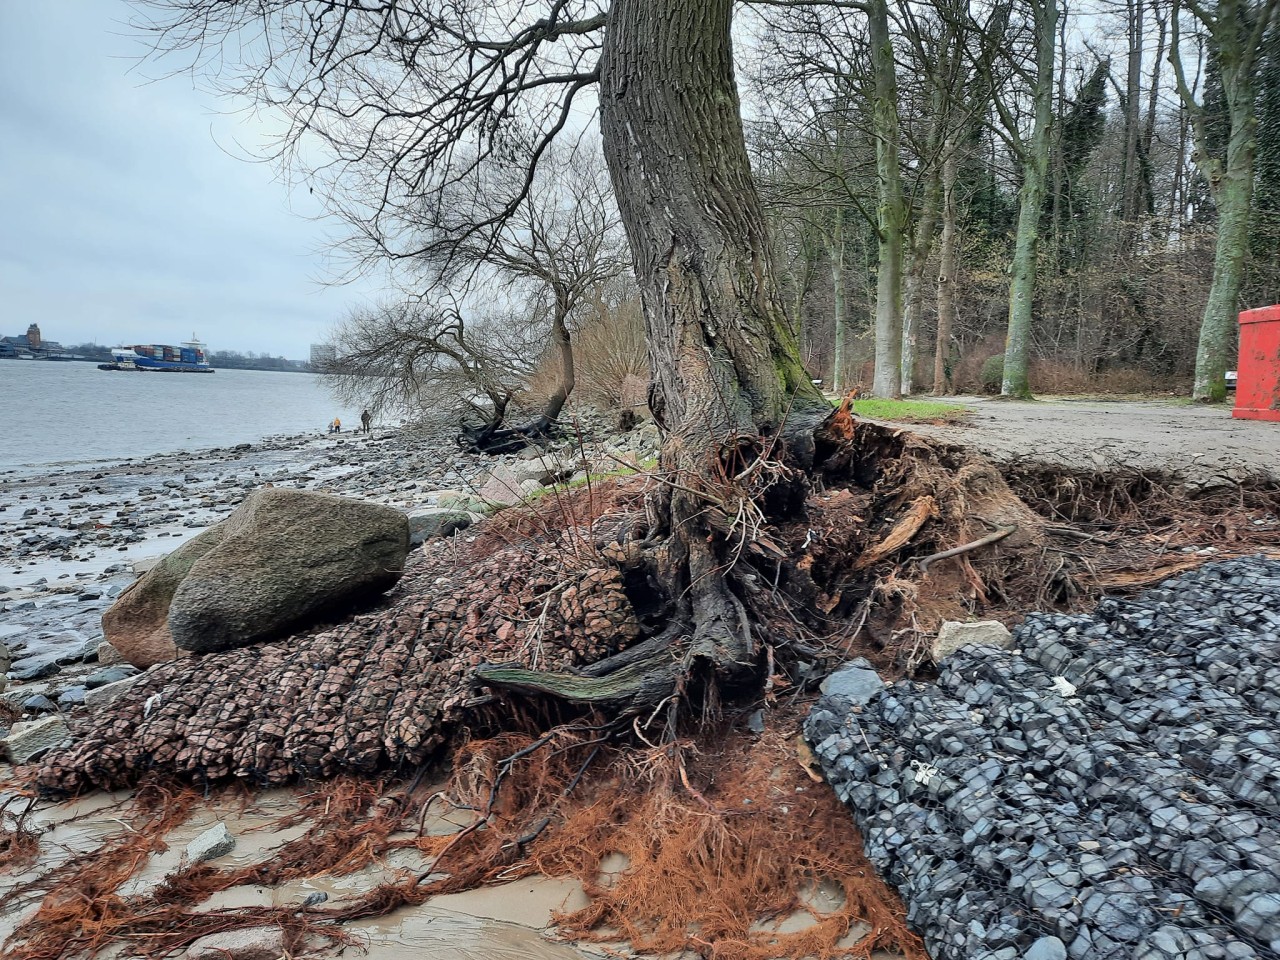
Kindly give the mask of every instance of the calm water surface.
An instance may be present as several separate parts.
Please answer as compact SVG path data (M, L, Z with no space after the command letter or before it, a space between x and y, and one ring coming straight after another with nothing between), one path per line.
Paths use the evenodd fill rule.
M331 399L317 376L306 374L259 371L221 370L213 374L183 374L99 371L94 363L8 360L0 360L0 470L17 468L25 472L43 467L214 447L259 440L272 435L319 432L337 415L347 430L359 425L359 410L344 409Z

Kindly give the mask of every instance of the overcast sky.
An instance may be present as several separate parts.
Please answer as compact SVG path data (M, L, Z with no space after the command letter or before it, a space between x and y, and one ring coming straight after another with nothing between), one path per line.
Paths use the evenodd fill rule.
M45 338L69 344L176 343L195 333L215 350L257 351L301 360L345 309L379 293L374 282L326 287L325 241L334 228L307 218L317 211L304 191L288 192L269 166L239 159L262 138L262 129L231 110L237 106L195 89L189 76L147 82L162 71L153 65L135 66L141 45L125 26L131 10L125 0L0 0L0 279L0 335L19 335L37 321Z

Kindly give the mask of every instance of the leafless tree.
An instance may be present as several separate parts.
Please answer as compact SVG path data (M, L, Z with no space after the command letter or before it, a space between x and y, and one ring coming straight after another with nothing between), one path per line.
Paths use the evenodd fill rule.
M335 329L330 338L336 358L323 370L327 383L340 399L379 411L404 412L414 416L442 410L477 421L483 429L501 425L508 409L532 371L546 332L535 328L520 314L486 314L468 320L456 303L432 304L420 301L404 300L354 310Z

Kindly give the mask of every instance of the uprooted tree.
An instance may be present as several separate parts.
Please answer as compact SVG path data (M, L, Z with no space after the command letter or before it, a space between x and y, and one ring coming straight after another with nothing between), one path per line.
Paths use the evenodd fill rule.
M776 286L765 227L745 147L732 53L733 0L616 0L608 5L557 0L506 4L420 0L380 3L291 0L151 0L163 15L153 25L161 49L193 51L201 68L227 44L236 55L220 59L220 80L287 111L294 145L318 138L326 153L322 190L373 255L448 261L472 248L497 248L508 223L526 203L556 139L579 124L574 100L597 86L601 139L643 303L652 380L650 405L664 435L658 481L646 522L616 560L625 569L643 572L665 598L664 628L590 669L590 678L538 673L521 666L481 668L481 680L569 700L645 709L690 686L713 698L720 688L758 688L767 673L759 581L789 579L795 595L818 595L804 564L770 539L771 528L801 518L814 479L871 486L877 477L895 477L902 490L882 495L876 525L885 524L886 539L867 556L882 560L935 521L934 540L972 541L1017 528L1003 544L1033 551L1020 574L1062 577L1063 558L1047 549L1043 527L989 467L958 470L958 460L910 456L901 469L880 463L845 411L836 418L805 370ZM483 186L507 191L488 199L474 221L423 234L415 228L422 211ZM978 596L991 589L965 565ZM517 176L487 177L493 166L521 171Z
M467 159L509 160L506 121L520 124L531 164L569 121L574 95L598 80L603 141L642 296L653 385L651 405L665 436L656 474L567 492L495 516L468 539L434 541L415 554L384 609L274 642L160 664L77 730L77 742L48 756L38 782L55 791L133 783L148 769L212 781L233 777L264 783L391 769L416 770L468 736L509 735L459 749L457 769L476 819L455 836L405 840L434 857L428 870L311 914L294 906L189 912L181 904L246 881L274 883L309 863L351 869L392 848L395 831L416 828L431 802L413 798L418 779L384 802L322 802L319 828L249 874L199 864L141 899L113 893L140 859L132 836L76 874L49 874L63 891L28 927L19 957L44 958L130 936L149 955L167 955L226 925L280 924L295 933L424 901L430 894L545 866L595 880L604 853L634 854L630 880L569 919L571 931L622 930L637 949L666 952L685 947L732 958L831 955L852 924L869 918L875 929L858 951L885 944L923 955L893 911L870 903L855 839L829 791L810 792L777 733L745 751L708 735L685 751L686 719L713 719L719 693L771 696L858 648L886 667L910 667L925 632L945 616L1072 601L1106 586L1150 583L1199 559L1157 560L1187 545L1183 530L1124 524L1153 502L1174 525L1186 506L1140 474L1119 485L1088 475L1017 479L1056 522L1032 510L989 463L971 453L853 418L847 401L834 413L806 376L774 284L767 241L743 142L730 50L732 0L618 0L591 15L566 0L548 0L513 27L483 2L398 3L171 0L170 44L184 38L205 52L217 36L267 26L279 42L236 50L289 50L288 93L301 129L325 131L324 110L338 112L336 133L349 136L353 88L369 82L406 97L386 135L406 143L387 181L448 179L460 140L471 137ZM837 875L847 892L844 911L789 939L753 930L756 909L781 917L798 907L797 884ZM595 756L632 731L653 749L619 750L590 803L564 808ZM1227 518L1246 494L1231 489L1216 503L1224 542L1252 529ZM681 809L653 785L655 769L696 801ZM569 718L535 740L508 732L518 714L538 730ZM519 760L534 770L497 803ZM697 749L712 755L713 772L685 769ZM1273 514L1280 501L1272 487L1259 503ZM373 123L368 150L389 150Z

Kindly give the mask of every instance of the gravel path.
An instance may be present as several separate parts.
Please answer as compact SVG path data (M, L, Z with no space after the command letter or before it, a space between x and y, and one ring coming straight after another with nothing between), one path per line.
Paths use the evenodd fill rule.
M984 398L955 398L975 412L966 426L922 426L909 428L925 435L969 445L998 460L1029 459L1085 468L1106 468L1119 465L1182 474L1190 484L1212 484L1220 478L1239 480L1252 475L1266 475L1280 479L1280 423L1232 419L1229 408L1180 405L1162 401L1064 401L1007 402Z
M1033 615L1016 630L1012 650L966 646L945 661L937 684L911 682L885 687L868 671L852 671L861 682L830 693L812 711L805 727L828 780L853 811L873 863L901 892L934 960L1222 960L1280 957L1280 560L1245 558L1211 564L1160 585L1133 601L1107 599L1089 616Z

